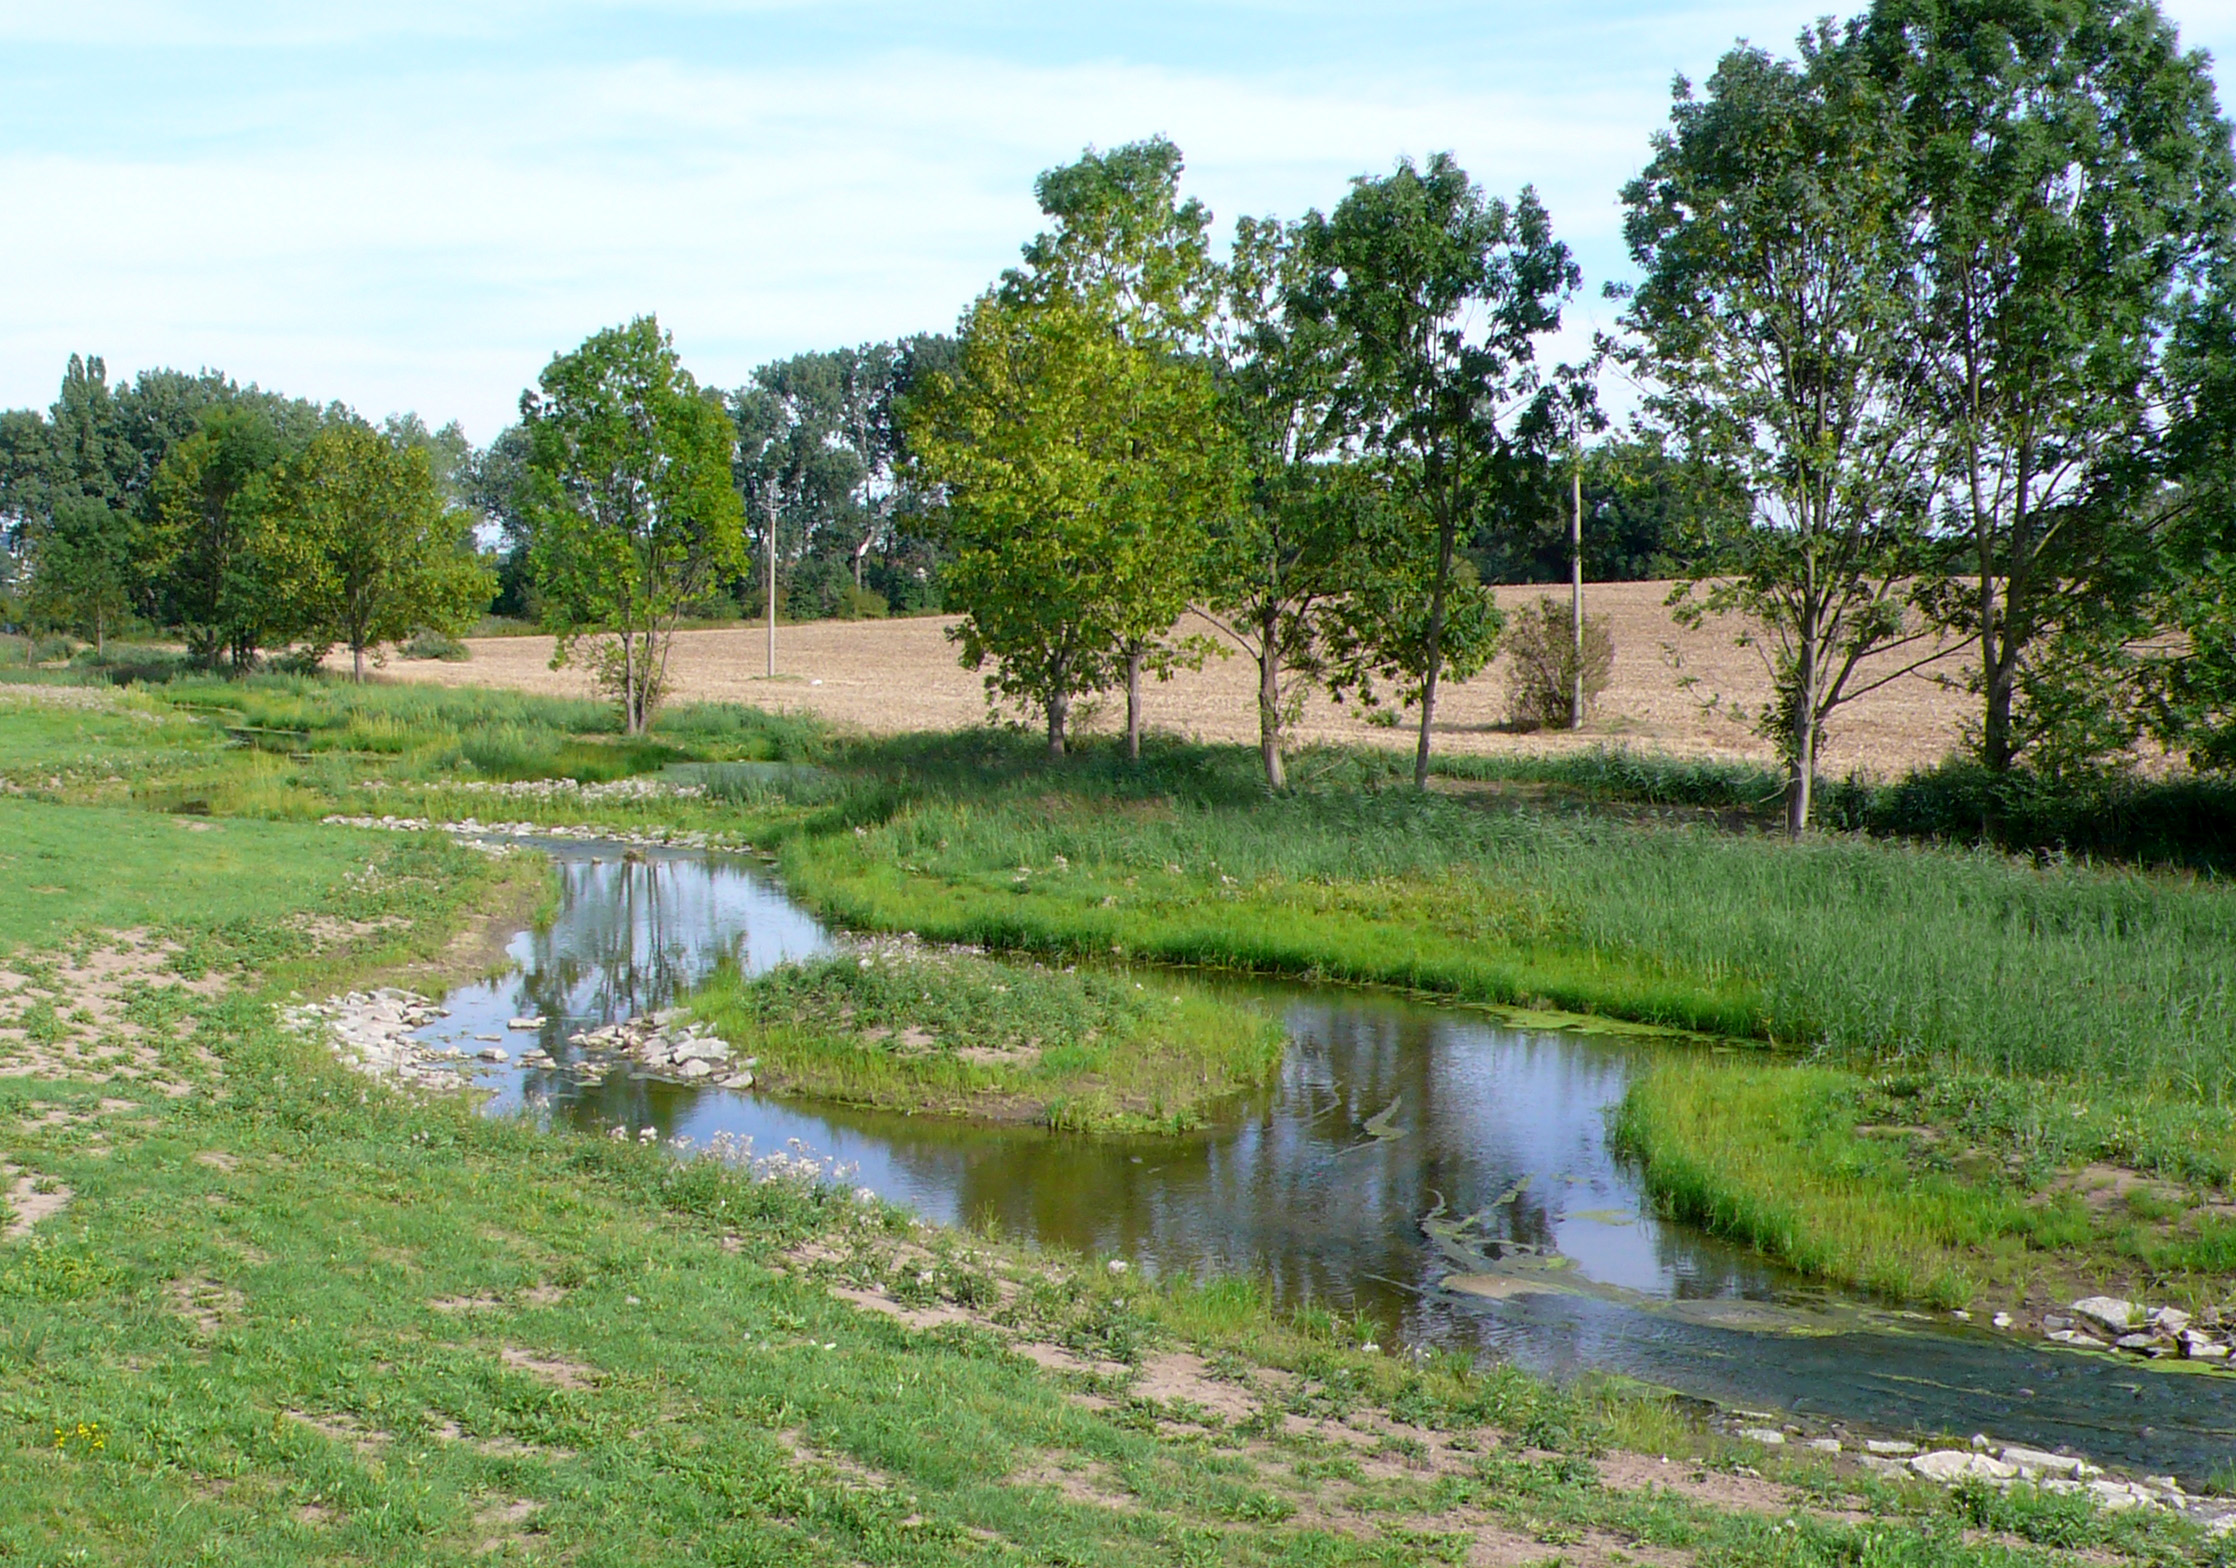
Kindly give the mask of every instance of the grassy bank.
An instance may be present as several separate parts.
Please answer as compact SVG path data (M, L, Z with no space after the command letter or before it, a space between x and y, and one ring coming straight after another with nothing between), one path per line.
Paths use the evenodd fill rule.
M2108 1287L2201 1312L2220 1306L2236 1268L2236 1224L2227 1197L2236 1179L2236 1131L2218 1109L2046 1083L1771 1064L1705 1056L1675 1056L1630 1085L1614 1125L1615 1140L1640 1164L1649 1194L1675 1217L1741 1241L1808 1273L1901 1300L2039 1313Z
M993 961L965 951L889 943L866 945L821 962L782 967L749 981L730 969L692 997L693 1010L716 1025L737 1052L757 1057L756 1079L776 1091L898 1110L1030 1122L1075 1131L1174 1133L1197 1127L1217 1103L1263 1083L1279 1063L1285 1036L1266 1013L1163 976L1152 989L1130 976Z
M1891 1563L1929 1568L2044 1568L2071 1560L2212 1561L2194 1529L2163 1517L2099 1516L2074 1498L1939 1492L1727 1447L1658 1399L1553 1389L1508 1370L1363 1352L1362 1327L1319 1309L1278 1317L1246 1281L1150 1285L1093 1260L1027 1256L964 1234L929 1231L786 1160L676 1160L666 1148L483 1118L456 1100L412 1101L341 1070L320 1045L274 1025L277 997L446 963L458 932L518 871L427 839L240 820L195 825L132 812L5 802L5 852L46 866L97 842L123 844L97 916L163 943L128 1016L81 1024L96 1035L144 1026L184 1046L159 1087L68 1064L0 1079L0 1136L11 1164L64 1205L0 1244L0 1558L24 1564L573 1563L1290 1565L1649 1560L1769 1568ZM77 914L50 912L9 926L8 967L40 984L116 933ZM0 1033L11 1071L38 1041ZM224 845L226 877L192 875Z

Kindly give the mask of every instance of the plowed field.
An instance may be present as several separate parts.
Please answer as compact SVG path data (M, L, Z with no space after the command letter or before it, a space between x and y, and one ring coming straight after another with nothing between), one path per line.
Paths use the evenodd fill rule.
M1589 586L1587 608L1608 618L1617 648L1613 681L1582 734L1516 733L1509 728L1505 658L1472 681L1443 689L1437 745L1454 752L1546 752L1613 742L1670 753L1769 759L1771 749L1728 711L1735 705L1752 715L1769 693L1768 674L1757 650L1736 646L1737 623L1712 623L1696 632L1675 625L1665 606L1666 582ZM875 731L960 727L985 721L988 711L982 679L959 665L946 633L951 617L811 624L779 627L779 676L765 677L765 631L759 627L680 633L672 664L677 698L737 701L773 709L806 711ZM1933 762L1954 747L1973 700L1936 682L1962 676L1961 655L1893 681L1835 715L1825 771L1885 776ZM1254 666L1240 654L1148 688L1149 725L1203 739L1255 742ZM539 636L473 639L469 661L454 664L391 660L390 678L513 687L556 694L587 695L591 684L581 669L551 670L551 639ZM1355 710L1314 698L1297 730L1297 739L1411 746L1412 731L1372 726ZM1123 725L1123 693L1090 704L1088 727L1107 730ZM1562 588L1501 588L1500 601L1511 610L1548 591L1567 601Z

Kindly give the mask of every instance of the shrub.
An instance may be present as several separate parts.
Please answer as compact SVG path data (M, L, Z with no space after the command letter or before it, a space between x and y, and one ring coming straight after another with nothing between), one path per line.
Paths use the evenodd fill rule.
M400 646L399 653L406 659L463 662L469 658L469 651L464 643L442 632L424 628Z
M1549 595L1516 614L1508 629L1510 713L1514 725L1525 728L1568 728L1577 720L1574 705L1578 661L1570 609ZM1586 713L1609 683L1614 656L1614 642L1605 617L1585 615L1582 658L1584 704Z

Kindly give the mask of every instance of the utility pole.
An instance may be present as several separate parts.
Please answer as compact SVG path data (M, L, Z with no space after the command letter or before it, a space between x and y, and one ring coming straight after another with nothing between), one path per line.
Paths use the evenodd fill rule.
M1573 653L1571 730L1583 728L1585 707L1584 630L1581 485L1581 440L1576 445L1572 477L1572 615Z
M766 507L767 516L765 561L767 593L767 676L773 679L777 672L777 595L776 572L776 536L778 513L775 487L772 480L767 494Z

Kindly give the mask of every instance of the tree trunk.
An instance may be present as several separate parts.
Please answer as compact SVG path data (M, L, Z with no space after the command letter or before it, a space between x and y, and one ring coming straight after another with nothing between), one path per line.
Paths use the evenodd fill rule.
M1431 747L1431 735L1441 663L1441 640L1447 608L1447 596L1455 539L1456 524L1448 521L1440 527L1438 561L1433 590L1425 649L1420 725L1414 773L1415 788L1425 790L1427 785Z
M1066 753L1066 727L1068 718L1069 700L1068 694L1058 692L1050 696L1046 706L1048 733L1048 747L1051 757L1063 757Z
M1127 752L1129 761L1139 762L1142 720L1140 677L1143 656L1137 647L1128 647L1126 659L1127 716Z
M1798 840L1808 831L1812 807L1816 716L1817 650L1813 633L1805 630L1800 641L1800 667L1797 673L1792 761L1789 776L1787 829L1791 838Z
M1282 749L1278 637L1278 612L1268 616L1261 628L1258 699L1261 737L1261 751L1268 789L1277 792L1286 788L1285 767Z
M353 668L353 681L358 684L362 684L365 678L364 663L364 651L362 645L352 642Z
M104 636L105 618L96 614L95 621L95 638L97 659L105 659L105 640Z

